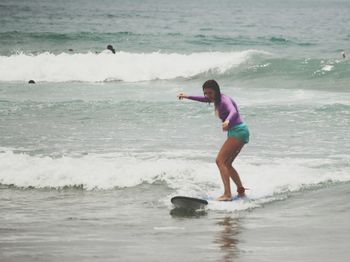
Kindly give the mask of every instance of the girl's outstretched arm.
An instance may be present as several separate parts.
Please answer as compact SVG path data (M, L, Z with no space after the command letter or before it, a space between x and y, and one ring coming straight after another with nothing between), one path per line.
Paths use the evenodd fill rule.
M184 93L180 93L178 96L178 97L180 100L185 98L188 99L201 102L209 102L209 99L207 97L203 96L189 96Z

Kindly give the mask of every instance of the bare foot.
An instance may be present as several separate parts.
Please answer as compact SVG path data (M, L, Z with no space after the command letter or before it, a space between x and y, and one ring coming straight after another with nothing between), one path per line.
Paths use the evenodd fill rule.
M215 200L220 201L232 201L232 196L227 195L223 195L219 197Z
M245 192L246 189L243 187L238 187L237 190L238 196L239 198L243 198L246 197Z

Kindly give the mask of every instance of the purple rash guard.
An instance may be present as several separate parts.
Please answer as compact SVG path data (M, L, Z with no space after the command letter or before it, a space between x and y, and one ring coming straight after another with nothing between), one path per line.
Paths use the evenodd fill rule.
M224 121L229 120L229 129L233 127L242 123L244 122L241 119L237 105L232 98L223 94L221 94L221 101L219 105L215 106L215 110L217 110L219 114L219 118L224 122ZM188 96L188 99L197 101L202 102L210 102L208 98L204 96Z

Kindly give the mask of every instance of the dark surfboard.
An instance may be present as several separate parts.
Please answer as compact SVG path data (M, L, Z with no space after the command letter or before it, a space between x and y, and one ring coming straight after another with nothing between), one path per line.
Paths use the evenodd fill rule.
M171 198L171 202L176 208L189 210L193 210L204 209L207 204L208 206L208 201L201 199L189 197L181 196L174 196L176 197Z

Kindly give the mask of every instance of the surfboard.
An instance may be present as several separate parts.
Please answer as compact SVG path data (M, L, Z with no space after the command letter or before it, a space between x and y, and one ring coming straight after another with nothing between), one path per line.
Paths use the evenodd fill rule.
M193 210L204 209L207 204L208 206L208 201L203 199L189 197L183 196L176 196L172 198L171 197L171 202L176 208L189 210Z
M217 197L211 196L206 197L205 200L209 201L224 202L230 202L240 200L248 200L250 199L246 196L242 197L240 197L236 195L237 196L234 196L230 199L232 200L225 200L221 201L217 200Z

